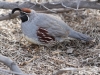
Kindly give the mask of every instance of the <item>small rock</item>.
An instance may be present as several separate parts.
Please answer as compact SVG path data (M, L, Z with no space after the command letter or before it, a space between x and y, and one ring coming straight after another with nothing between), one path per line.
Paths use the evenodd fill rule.
M73 53L74 49L72 48L68 48L67 53L71 53L69 54Z

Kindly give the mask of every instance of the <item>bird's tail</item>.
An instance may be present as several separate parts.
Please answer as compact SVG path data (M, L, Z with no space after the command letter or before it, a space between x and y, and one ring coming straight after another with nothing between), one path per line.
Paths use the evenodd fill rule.
M69 33L69 37L81 40L85 41L89 42L87 41L92 41L94 39L90 37L89 36L76 31L72 31Z

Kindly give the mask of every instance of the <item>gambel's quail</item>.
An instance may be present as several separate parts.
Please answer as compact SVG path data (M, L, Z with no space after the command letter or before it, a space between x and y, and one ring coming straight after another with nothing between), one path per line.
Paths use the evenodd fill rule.
M20 18L22 22L21 25L21 29L27 40L35 44L48 46L48 45L57 43L58 42L63 42L66 38L70 37L75 38L81 40L87 41L91 41L94 40L90 37L86 35L79 32L75 31L70 27L62 20L54 17L50 15L42 13L37 13L33 10L31 10L27 8L21 8L23 9L18 8L14 8L12 11L12 15L17 9L20 13Z

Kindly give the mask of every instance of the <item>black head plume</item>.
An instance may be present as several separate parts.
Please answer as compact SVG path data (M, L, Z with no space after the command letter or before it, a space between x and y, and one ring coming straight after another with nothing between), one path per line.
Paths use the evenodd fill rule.
M15 11L19 11L20 13L20 17L23 23L24 22L28 21L28 19L29 19L27 14L25 14L27 13L23 11L19 8L15 8L12 10L12 14L14 14Z
M21 12L23 11L19 8L15 8L12 10L12 15L15 11L19 11Z

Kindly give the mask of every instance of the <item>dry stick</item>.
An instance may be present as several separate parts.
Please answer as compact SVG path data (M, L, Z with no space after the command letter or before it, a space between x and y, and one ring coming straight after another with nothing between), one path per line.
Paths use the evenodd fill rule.
M60 75L64 73L64 72L71 71L77 71L79 69L77 68L70 67L68 68L60 69L60 70L53 74L54 75Z
M70 63L63 60L58 59L53 57L48 57L48 58L53 60L57 62L64 63L64 61L66 65L73 67L77 67L79 66L75 66L75 65Z
M0 17L0 21L12 19L16 18L20 13L16 11L14 14L9 13L8 15L1 15ZM64 10L66 9L58 9L60 10L56 9L53 11L56 11L60 13L64 12L71 11L70 9L66 10L68 9ZM36 12L43 13L51 13L48 11L38 11Z
M7 70L0 68L0 74L7 75L32 75L30 74L24 74L12 71ZM35 73L34 75L36 75Z
M15 62L14 62L9 58L5 56L1 55L0 56L0 62L4 63L6 66L7 66L13 71L17 73L17 72L20 73L15 75L26 75L24 74L23 73Z
M38 56L36 56L31 59L27 61L25 61L20 64L21 66L26 65L36 59L40 57Z
M20 15L20 13L19 12L15 12L14 14L9 13L8 15L1 15L0 17L0 21L6 20L13 19ZM52 9L58 13L67 12L72 11L72 9L69 9L62 8L58 9ZM36 11L39 13L52 13L49 11ZM78 10L80 11L84 10L83 8L82 10Z
M13 19L20 14L19 12L15 12L14 14L2 15L0 17L0 21L5 20Z

